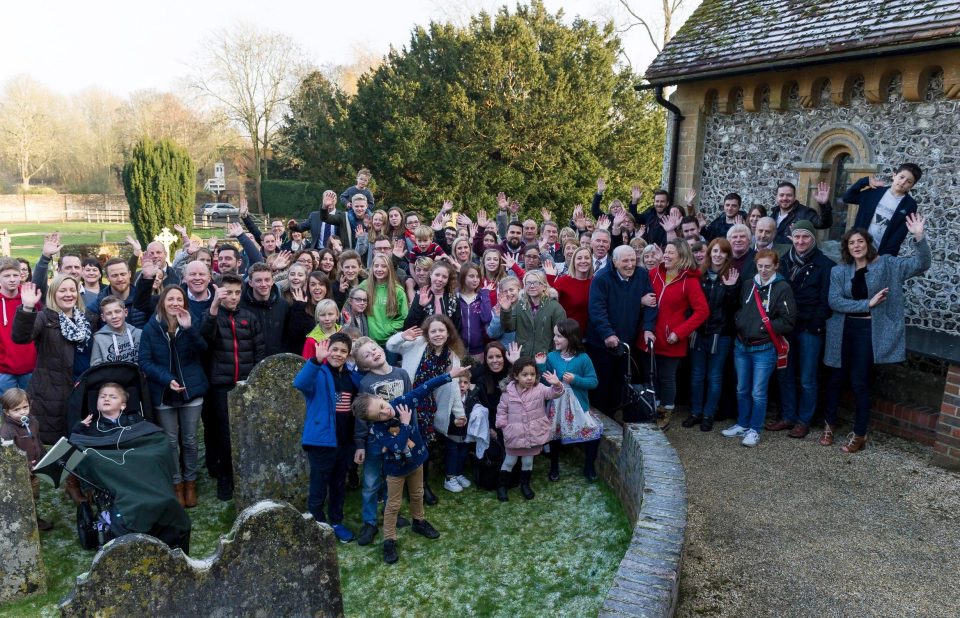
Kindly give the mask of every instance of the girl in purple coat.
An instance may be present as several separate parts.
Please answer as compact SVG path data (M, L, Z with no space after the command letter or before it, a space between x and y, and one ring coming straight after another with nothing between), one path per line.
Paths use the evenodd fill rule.
M460 333L468 352L476 361L482 361L483 348L486 341L486 328L492 319L492 309L489 289L481 288L481 272L477 265L470 263L462 266L459 275Z
M546 414L546 401L560 396L564 391L564 385L554 372L544 372L543 378L551 386L541 385L535 361L529 357L520 359L512 366L510 374L511 381L504 391L497 408L496 427L502 429L506 448L506 456L500 470L497 492L498 501L508 501L507 489L512 471L519 457L521 461L520 488L523 497L528 500L536 496L530 487L533 465L533 457L541 452L542 446L550 441L552 425Z

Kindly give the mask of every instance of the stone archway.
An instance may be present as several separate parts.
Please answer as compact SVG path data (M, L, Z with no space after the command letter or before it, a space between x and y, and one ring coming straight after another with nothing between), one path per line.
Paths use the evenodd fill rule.
M848 124L835 124L828 126L809 142L801 162L793 164L798 173L798 199L813 208L818 208L813 196L819 182L827 182L831 187L831 198L834 209L835 225L828 231L823 231L818 234L820 240L837 239L855 219L857 205L848 206L840 201L841 187L847 187L859 177L875 173L878 169L874 149L865 134L855 126Z

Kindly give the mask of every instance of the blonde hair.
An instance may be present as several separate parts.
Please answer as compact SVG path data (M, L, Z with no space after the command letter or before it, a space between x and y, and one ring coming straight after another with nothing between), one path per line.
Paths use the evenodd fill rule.
M351 353L357 366L362 369L366 369L369 367L364 360L363 362L358 354L362 347L371 343L379 347L379 344L371 338L367 336L362 336L354 340Z
M574 279L579 279L576 275L577 272L575 267L575 263L577 255L582 252L586 252L590 256L589 263L589 270L585 279L593 277L595 273L594 268L594 262L592 256L592 250L588 247L584 246L582 247L578 247L571 256L570 264L568 265L567 274Z
M314 313L314 319L319 323L320 315L332 309L334 313L338 315L339 311L336 302L331 299L323 299L317 303Z
M696 262L689 244L684 239L673 239L667 242L667 246L673 246L676 250L678 254L678 262L677 267L678 273L697 268Z
M416 229L414 233L416 240L420 241L431 240L434 238L434 230L430 227L425 225L421 225Z
M52 280L48 287L46 298L46 307L50 308L58 313L63 313L63 310L56 301L56 294L65 282L72 281L77 289L77 303L74 309L82 311L82 308L80 304L81 300L79 296L81 285L77 279L69 275L58 273Z
M531 270L524 275L523 282L525 284L528 279L533 278L537 278L543 287L543 292L541 295L541 303L547 298L555 298L555 295L551 295L552 289L547 281L545 273L539 270ZM529 304L529 299L526 292L526 286L524 285L521 293L522 300Z

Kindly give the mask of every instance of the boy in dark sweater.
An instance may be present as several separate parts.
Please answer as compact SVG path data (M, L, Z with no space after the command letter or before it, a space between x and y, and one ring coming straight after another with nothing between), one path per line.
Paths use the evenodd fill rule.
M371 441L375 450L382 454L384 471L387 478L388 497L384 517L384 561L391 565L398 560L396 548L396 523L401 504L404 485L408 488L413 531L431 539L439 538L439 533L424 519L423 492L423 464L428 454L425 444L415 421L411 422L412 410L416 409L418 401L431 396L432 391L458 377L469 373L469 368L461 367L449 373L433 378L415 389L388 402L375 395L363 393L357 396L352 406L355 417L370 423Z
M302 447L307 455L310 467L310 482L308 498L308 509L317 521L330 523L338 540L345 543L352 541L355 535L342 523L347 469L352 457L354 420L350 414L352 401L358 390L356 373L345 366L351 350L351 341L348 335L336 333L317 344L314 358L305 364L294 380L293 385L304 394L306 401L306 414L302 437ZM329 520L324 517L324 504L329 490Z

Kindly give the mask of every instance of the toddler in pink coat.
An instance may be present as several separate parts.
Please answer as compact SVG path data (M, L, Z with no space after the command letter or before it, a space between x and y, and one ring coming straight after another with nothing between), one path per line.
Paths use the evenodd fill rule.
M507 489L511 473L518 459L521 459L520 490L525 499L532 499L535 495L530 486L533 466L533 457L541 452L542 446L550 441L552 425L546 414L546 401L560 396L565 391L562 382L554 372L544 372L543 377L551 386L540 384L537 368L534 359L522 358L512 365L510 373L511 380L504 391L497 408L496 427L502 429L506 450L506 456L500 470L497 493L498 501L508 501Z

